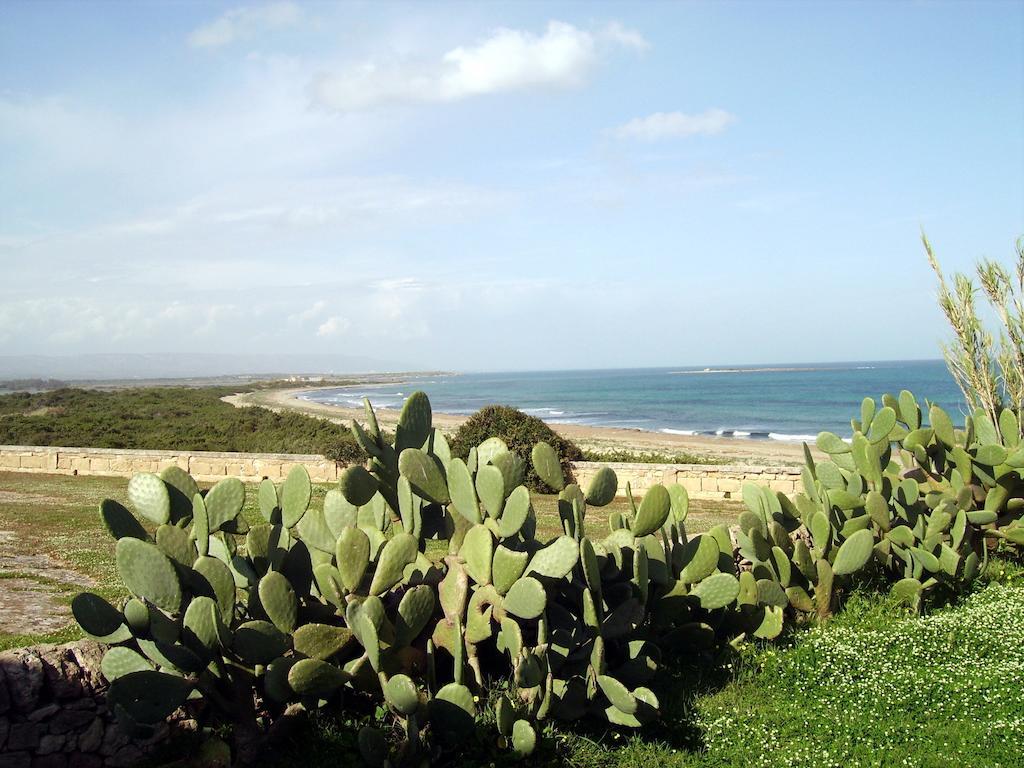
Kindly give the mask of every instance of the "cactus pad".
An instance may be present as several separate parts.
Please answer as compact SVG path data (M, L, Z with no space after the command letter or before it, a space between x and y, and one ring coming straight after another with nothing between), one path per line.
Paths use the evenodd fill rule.
M704 579L694 587L692 593L699 598L702 609L712 610L724 607L735 601L739 593L739 580L730 573L716 573Z
M90 593L80 593L72 600L71 607L73 615L85 634L98 641L106 643L118 643L123 642L131 638L131 632L125 623L123 614L100 596Z
M533 619L538 617L544 610L546 603L546 595L540 582L529 576L524 576L515 582L505 596L503 604L506 611L517 617L524 619Z
M243 483L235 478L226 478L214 485L206 495L204 499L209 517L209 528L211 533L219 530L232 521L240 514L244 505L245 495L245 488Z
M862 568L870 558L874 541L874 533L867 528L854 533L845 540L839 548L833 566L833 573L840 576L850 574Z
M570 573L575 566L579 558L579 546L572 537L563 535L559 537L535 554L531 560L527 569L527 574L533 573L546 577L556 579L563 579Z
M449 492L442 469L436 459L418 448L406 448L399 456L399 469L401 476L408 480L414 493L418 496L430 502L442 504L449 502Z
M343 530L338 540L336 550L336 558L339 572L345 588L350 591L356 591L361 583L369 563L370 553L370 541L367 535L361 528L350 527Z
M312 659L325 660L344 649L353 639L353 633L348 629L343 627L314 623L298 626L293 635L293 646L296 653Z
M105 679L110 682L120 677L134 672L154 670L153 664L137 652L128 647L116 646L108 649L104 654L101 664L101 671Z
M129 510L115 500L105 499L99 506L100 517L105 527L116 540L126 537L136 538L144 541L148 539L147 531L132 514Z
M116 544L115 557L118 571L125 585L135 596L148 600L161 609L175 613L180 607L182 595L178 574L171 560L155 545L132 538L120 538Z
M130 502L139 514L159 525L169 522L170 517L170 497L166 485L162 479L153 473L137 473L128 482L128 497Z
M266 621L257 620L246 622L238 626L234 632L233 647L237 654L250 665L267 664L283 654L289 647L288 637L277 629L274 625Z
M472 475L463 460L459 458L453 458L449 464L447 480L452 504L460 515L471 523L481 523L482 519L478 503Z
M279 572L270 571L260 579L258 586L258 593L260 601L267 616L280 632L289 633L295 629L298 610L298 602L296 594L289 580Z
M500 517L506 493L505 479L500 469L492 465L484 465L479 468L476 478L476 491L488 514L495 518Z
M641 503L632 527L634 537L643 537L661 528L667 519L671 509L671 498L666 488L661 485L655 485L648 490Z
M418 540L412 535L403 533L397 535L386 543L379 556L369 591L371 595L380 595L402 580L404 568L415 561L418 553Z
M311 496L311 487L309 475L307 469L302 464L296 464L290 470L280 490L281 523L289 529L299 523L307 511Z
M172 465L163 469L159 474L160 479L165 482L170 501L170 523L189 518L192 513L192 499L199 491L198 485L188 472L177 466Z
M155 671L146 670L128 673L115 679L111 684L107 694L107 700L111 709L122 708L132 720L142 724L150 725L162 722L182 704L192 689L192 685L182 677Z
M473 729L476 710L472 694L466 686L458 683L448 683L439 690L429 704L429 715L431 724L437 729L442 738L450 743L460 741Z
M555 492L559 492L566 486L559 456L552 446L545 442L538 442L533 448L531 455L533 467L537 474L544 483Z
M345 499L351 504L357 507L361 507L369 503L380 487L378 480L361 465L356 465L347 468L342 472L339 481L339 488Z
M419 696L415 685L411 678L403 674L398 674L388 679L383 688L383 695L388 704L401 714L407 716L415 713L419 705Z
M511 741L514 754L518 757L522 758L532 754L536 746L537 736L533 726L525 719L516 720L512 728Z
M685 564L681 573L682 581L689 583L696 583L707 577L716 570L719 557L719 550L717 542L714 537L700 533L692 539L683 548L682 560Z
M288 683L293 690L300 695L321 698L328 698L351 677L338 667L321 660L310 658L298 660L289 670L287 677Z

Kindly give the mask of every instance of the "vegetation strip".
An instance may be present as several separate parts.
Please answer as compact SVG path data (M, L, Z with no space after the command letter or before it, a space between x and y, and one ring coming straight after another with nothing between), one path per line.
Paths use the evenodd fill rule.
M927 428L912 394L865 401L850 445L823 432L818 445L832 460L815 463L808 453L803 492L794 500L754 485L746 485L738 532L721 525L691 537L686 530L689 502L682 486L656 487L609 516L610 536L594 541L585 534L586 510L614 498L614 472L596 475L585 492L565 477L558 452L544 442L534 446L528 462L542 484L559 492L560 536L540 540L525 481L527 462L498 438L487 438L460 460L432 424L429 401L419 392L406 402L393 442L380 432L368 404L366 426L352 429L371 462L348 468L320 506L310 506L311 487L303 467L296 467L279 488L266 480L258 493L263 523L251 527L243 514L244 488L225 479L204 495L182 470L135 478L129 488L136 511L158 524L155 539L138 538L114 506L106 505L103 519L116 538L117 570L134 596L121 611L97 597L76 598L75 613L86 633L136 653L142 666L113 679L110 696L135 730L151 728L190 694L207 699L206 716L235 724L232 753L243 762L261 754L268 735L258 723L331 703L345 690L345 711L370 718L359 731L359 750L368 764L401 763L456 751L477 718L493 719L500 740L516 756L533 752L546 721L596 715L614 726L635 728L658 720L662 702L648 684L661 666L660 657L695 658L753 638L776 639L803 616L830 616L857 585L894 584L893 597L916 608L966 588L979 576L991 543L1019 544L1019 425L1011 412L1001 413L999 430L979 411L959 430L934 406ZM442 562L425 554L432 539L449 542Z

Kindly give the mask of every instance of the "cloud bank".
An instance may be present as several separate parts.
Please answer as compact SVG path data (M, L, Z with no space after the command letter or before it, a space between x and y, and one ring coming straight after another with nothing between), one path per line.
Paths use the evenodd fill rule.
M425 103L454 102L478 96L538 88L575 88L584 84L603 56L615 49L644 50L650 46L642 35L617 23L611 23L595 31L589 31L561 21L550 21L542 34L501 27L477 44L454 47L435 61L382 63L370 61L335 72L325 72L316 77L311 86L311 97L315 104L333 111L356 111L390 103Z

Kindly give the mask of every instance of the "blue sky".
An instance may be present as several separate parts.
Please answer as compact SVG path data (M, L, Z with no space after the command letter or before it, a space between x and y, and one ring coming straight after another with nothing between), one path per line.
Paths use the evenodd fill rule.
M917 238L925 227L947 269L967 268L981 255L1008 260L1024 227L1024 3L387 3L311 4L7 2L0 11L0 354L103 352L335 353L368 355L429 368L534 369L936 357L945 329L934 303L934 283Z

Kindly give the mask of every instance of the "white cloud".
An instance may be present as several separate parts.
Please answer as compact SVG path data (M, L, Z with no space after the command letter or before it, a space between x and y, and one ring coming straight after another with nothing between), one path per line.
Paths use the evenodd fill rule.
M712 108L698 114L686 114L678 111L670 112L657 112L645 117L635 118L611 131L616 137L654 141L666 138L677 138L698 135L715 135L721 133L738 119L734 115L720 108Z
M331 316L318 327L316 335L319 337L329 337L336 336L343 333L348 330L351 325L350 321L345 318L338 316Z
M314 102L329 109L344 111L364 109L380 104L400 102L453 102L476 96L540 87L555 88L573 88L583 84L608 46L641 50L649 45L640 33L613 22L595 33L561 21L550 21L542 34L500 27L478 44L451 48L437 62L381 64L371 61L338 73L322 74L314 79L310 89Z
M302 9L293 2L275 2L257 6L243 6L228 10L216 19L195 29L187 38L189 45L201 48L213 48L225 46L237 41L251 37L263 31L290 26L299 22L302 16Z
M632 29L626 27L616 20L605 25L601 32L601 36L606 40L611 41L628 48L632 48L638 51L646 51L651 47L650 43L646 39L639 31Z

